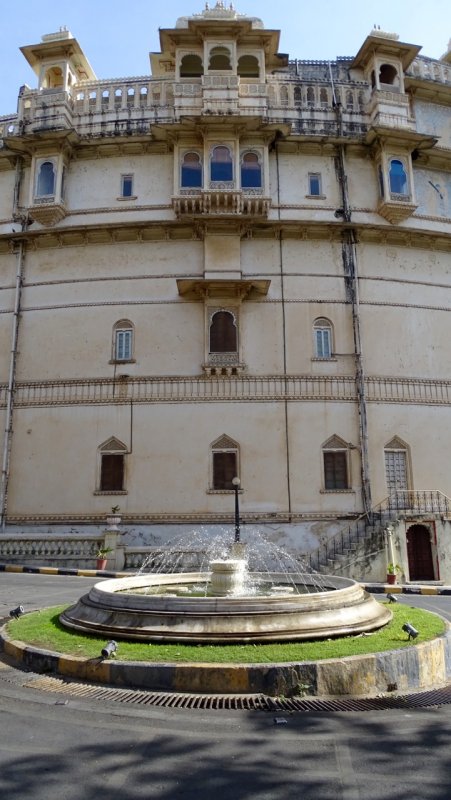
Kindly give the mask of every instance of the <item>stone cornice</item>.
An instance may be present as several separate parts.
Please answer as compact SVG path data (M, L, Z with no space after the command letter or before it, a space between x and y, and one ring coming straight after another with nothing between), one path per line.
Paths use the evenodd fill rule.
M442 230L420 230L412 225L408 228L404 225L400 228L389 225L364 222L351 224L340 221L264 220L252 219L227 221L228 231L235 225L236 232L249 238L299 238L305 240L328 240L340 242L344 231L352 228L359 241L396 244L404 246L450 251L451 227L450 220L442 217L416 214L411 220L440 223ZM177 240L195 240L203 237L202 228L192 222L172 220L115 222L89 225L67 225L67 219L73 215L69 212L66 222L53 229L16 231L0 235L0 253L10 253L15 242L25 241L30 249L39 250L76 246L101 245L119 243ZM363 213L375 213L369 209L358 209ZM112 213L120 213L122 209L111 209ZM76 213L82 216L88 213L80 210ZM313 210L324 210L318 204ZM294 206L286 206L287 210Z

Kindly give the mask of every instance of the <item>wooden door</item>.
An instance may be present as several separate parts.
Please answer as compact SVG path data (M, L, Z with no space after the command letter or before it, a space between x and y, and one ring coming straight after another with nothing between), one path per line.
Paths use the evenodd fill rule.
M435 580L431 543L431 532L425 525L416 524L409 528L407 534L407 549L410 581L429 580Z

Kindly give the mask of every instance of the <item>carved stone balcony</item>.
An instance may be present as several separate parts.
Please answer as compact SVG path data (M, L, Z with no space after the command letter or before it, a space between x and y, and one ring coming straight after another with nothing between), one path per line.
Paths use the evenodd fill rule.
M392 224L397 224L412 215L417 208L417 204L413 202L410 195L400 195L392 193L389 200L381 200L378 206L377 210L379 214Z
M219 188L196 193L180 194L172 198L172 204L177 217L210 216L234 216L267 217L271 203L271 198L263 196L260 192L253 194L251 190L244 191Z
M34 220L45 226L52 226L65 217L67 212L65 204L61 202L56 202L53 196L42 198L34 198L33 205L30 206L28 210L29 216Z
M202 365L203 370L207 377L213 377L220 376L229 377L243 373L246 369L246 365L239 361L239 355L235 352L225 352L223 353L210 353L207 362Z

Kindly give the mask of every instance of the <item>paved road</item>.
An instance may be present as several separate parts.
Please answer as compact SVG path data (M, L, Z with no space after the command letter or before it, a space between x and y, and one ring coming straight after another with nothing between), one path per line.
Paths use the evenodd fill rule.
M131 706L116 702L84 701L73 697L43 692L26 685L27 677L0 661L0 797L5 800L95 800L102 796L112 800L177 800L294 800L451 800L451 706L416 710L329 714L276 714L260 712L207 711ZM52 576L0 574L0 615L21 602L28 609L71 601L83 593L95 580ZM451 598L410 597L400 600L412 604L443 605L441 612L451 617Z

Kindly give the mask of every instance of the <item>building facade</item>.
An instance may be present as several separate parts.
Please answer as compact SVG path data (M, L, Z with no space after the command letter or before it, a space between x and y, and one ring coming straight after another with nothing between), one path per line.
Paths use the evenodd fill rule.
M240 477L240 516L291 548L306 554L333 542L335 555L343 525L379 521L395 526L395 554L407 579L451 579L448 513L451 398L451 52L434 61L394 35L373 29L356 55L331 62L292 60L278 52L279 32L220 3L160 31L161 52L150 54L151 76L98 80L76 39L65 29L21 50L37 76L37 88L20 88L17 114L0 117L0 337L0 397L2 416L1 531L64 530L99 524L111 506L119 506L128 538L142 544L167 542L175 531L226 523L233 519L233 477ZM365 549L365 571L384 569Z

